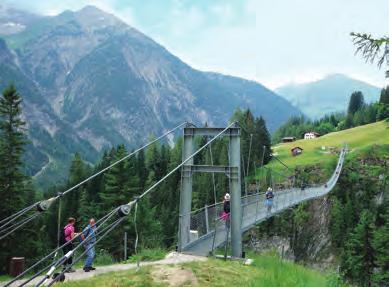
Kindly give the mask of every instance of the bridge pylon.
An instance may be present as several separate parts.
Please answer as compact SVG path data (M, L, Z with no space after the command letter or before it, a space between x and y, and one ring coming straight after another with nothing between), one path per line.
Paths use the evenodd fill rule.
M185 163L182 168L181 180L182 180L180 195L179 220L179 230L178 249L180 252L184 251L185 246L190 243L190 229L193 179L192 176L194 172L223 173L229 178L229 182L231 198L231 236L232 256L238 258L242 258L242 235L241 231L242 225L241 198L241 170L240 161L241 157L240 148L240 126L236 123L220 136L229 137L229 166L194 165L193 157ZM217 128L205 127L199 128L188 123L184 130L184 136L182 160L184 161L190 157L193 153L194 139L195 136L204 136L213 137L219 135L225 128Z

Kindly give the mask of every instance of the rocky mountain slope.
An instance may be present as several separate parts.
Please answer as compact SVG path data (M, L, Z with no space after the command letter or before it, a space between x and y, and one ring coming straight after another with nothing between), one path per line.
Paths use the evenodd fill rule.
M302 112L311 118L319 118L327 114L335 112L344 111L344 107L348 107L347 106L351 93L355 91L361 91L364 95L366 102L370 103L378 100L380 92L379 88L371 85L362 81L356 80L341 74L332 74L320 80L303 84L294 84L286 85L276 89L276 93L282 96L298 108L302 110Z
M292 115L299 114L299 110L282 98L258 83L215 73L206 73L193 69L148 37L111 15L90 5L77 12L66 11L54 17L37 17L32 21L25 23L23 30L10 33L3 33L0 40L0 89L10 81L14 82L24 98L24 113L29 126L30 147L27 155L34 164L28 167L31 175L38 174L42 181L49 178L55 181L66 168L73 153L79 150L84 158L92 162L105 148L121 143L133 146L145 141L152 134L157 134L187 119L197 124L224 125L237 107L250 108L254 114L263 116L272 131Z

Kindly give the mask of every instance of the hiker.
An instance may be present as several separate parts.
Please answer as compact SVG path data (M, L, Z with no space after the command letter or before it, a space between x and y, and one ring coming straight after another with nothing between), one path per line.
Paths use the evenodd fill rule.
M224 197L223 204L223 212L221 216L221 219L225 220L226 222L227 227L229 227L230 215L230 194L228 193L226 193Z
M81 241L82 239L85 248L87 257L85 261L85 264L83 268L84 271L87 272L91 271L96 270L93 266L93 262L95 257L95 250L96 236L96 232L95 219L91 218L88 225L83 231L81 237Z
M273 205L274 194L272 188L270 187L269 186L265 194L266 200L267 212L270 213Z
M61 240L61 245L65 244L63 243L68 243L67 245L63 247L63 251L64 255L73 250L73 244L72 240L76 235L74 226L76 222L75 218L70 217L68 220L68 224L63 228L63 234L60 235L63 236L63 240ZM64 270L69 273L71 272L75 272L75 270L71 268L72 264L72 257L71 255L64 263Z

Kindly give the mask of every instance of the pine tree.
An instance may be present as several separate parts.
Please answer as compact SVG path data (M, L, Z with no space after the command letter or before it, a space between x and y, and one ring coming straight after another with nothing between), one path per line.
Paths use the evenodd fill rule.
M271 137L269 132L266 126L266 124L265 120L261 117L257 118L256 118L254 123L255 127L254 136L254 141L253 145L255 146L255 158L256 162L260 162L262 161L263 149L265 146L264 162L262 163L266 164L270 161L271 157Z
M132 197L131 194L129 180L130 176L128 160L124 160L113 167L108 171L106 173L104 177L104 189L99 194L101 201L101 210L105 214L117 207L130 201ZM127 230L130 224L129 219L124 222L120 226L113 230L107 238L103 240L103 247L107 250L117 259L122 258L123 246L123 229ZM111 161L114 162L126 156L127 152L124 145L119 145Z
M63 208L64 211L63 216L64 220L69 217L74 217L78 220L81 211L79 209L81 194L86 191L84 186L81 186L71 192L65 197L62 199L64 203ZM73 158L71 164L69 172L69 181L68 186L73 186L78 183L85 179L86 173L85 168L86 170L85 164L82 159L79 153L76 153Z
M343 215L344 217L343 211L343 207L341 203L338 199L335 198L331 208L330 221L330 230L332 245L338 248L342 246L343 246L343 242L345 233L345 225Z
M22 108L21 106L22 100L14 85L12 84L5 89L0 100L0 131L1 135L0 148L0 198L0 218L4 218L10 215L22 207L25 199L24 184L25 177L22 172L23 163L21 158L23 154L26 142L26 138L24 130L25 126L25 122L21 118Z
M34 198L33 191L27 194L25 183L27 178L22 171L23 164L22 157L24 150L24 145L26 144L25 127L25 122L21 119L22 111L22 99L12 83L4 90L0 99L0 193L0 218L4 218L16 212L25 206L27 198ZM26 256L25 251L29 249L32 238L24 238L16 233L8 237L0 243L1 252L0 253L0 273L5 272L8 265L7 261L9 256Z
M374 264L374 258L372 242L373 238L373 216L367 211L363 211L358 224L350 235L346 243L344 254L342 260L342 269L345 275L353 282L363 286L371 286Z
M105 213L106 213L119 206L127 202L131 199L131 193L130 195L128 180L129 182L129 177L128 160L124 160L113 167L108 171L106 173L104 177L105 186L103 191L99 194L101 199L102 207ZM119 145L116 150L112 163L126 156L127 152L124 145Z
M348 109L348 114L349 114L353 115L364 106L364 97L362 93L363 92L357 91L352 93L350 99Z
M384 224L377 229L374 233L373 246L376 254L375 263L378 268L378 272L374 274L374 282L378 284L378 286L384 286L385 283L389 282L389 206L388 206L384 215L383 214Z
M389 86L386 87L381 90L381 92L379 102L381 104L389 104Z

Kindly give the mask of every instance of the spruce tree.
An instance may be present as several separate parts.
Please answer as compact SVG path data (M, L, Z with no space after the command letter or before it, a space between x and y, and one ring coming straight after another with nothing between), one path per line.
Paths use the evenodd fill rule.
M0 218L3 219L21 209L26 203L26 199L34 197L33 192L26 194L25 184L27 177L23 174L22 169L23 165L22 158L26 142L25 127L25 123L22 119L22 99L12 83L4 90L0 99L0 193ZM22 250L28 248L27 242L30 238L24 238L16 233L1 241L0 264L0 273L5 272L8 265L7 259L11 256L22 256L26 255ZM21 245L24 241L24 246Z
M374 282L378 284L378 286L386 286L382 284L389 283L389 206L387 206L385 214L383 216L384 224L378 228L374 233L373 246L376 254L375 259L376 266L378 267L378 271L374 275Z
M346 243L342 261L342 269L344 273L353 283L357 283L361 286L371 286L374 264L374 252L372 244L373 236L373 216L367 211L363 211L358 224L350 235Z
M364 106L364 97L362 93L363 92L357 91L352 93L350 99L348 109L348 114L349 114L353 115Z
M25 128L25 122L21 119L22 108L21 106L22 100L14 85L10 84L4 91L0 100L0 131L1 135L0 146L0 194L1 198L0 203L0 218L5 218L21 208L23 205L25 197L23 184L26 178L22 172L22 156L24 151L24 147L26 143Z
M78 222L78 217L80 217L80 212L83 212L79 209L81 194L85 192L85 186L81 186L67 194L63 199L63 214L64 222L66 222L66 218L70 217L74 217ZM78 183L85 179L86 176L85 165L79 153L76 153L73 158L70 166L69 175L69 179L68 186L73 186Z
M379 102L381 104L389 104L389 86L386 87L381 90L381 92Z
M130 201L131 199L131 195L129 183L129 173L128 160L124 160L113 167L104 174L104 189L99 194L101 201L101 210L105 214L117 207ZM113 230L107 238L103 240L102 246L112 254L117 259L122 258L123 246L123 228L127 230L130 223L128 219L120 226ZM122 158L128 154L124 146L125 145L119 145L116 150L114 157L112 159L112 163Z

